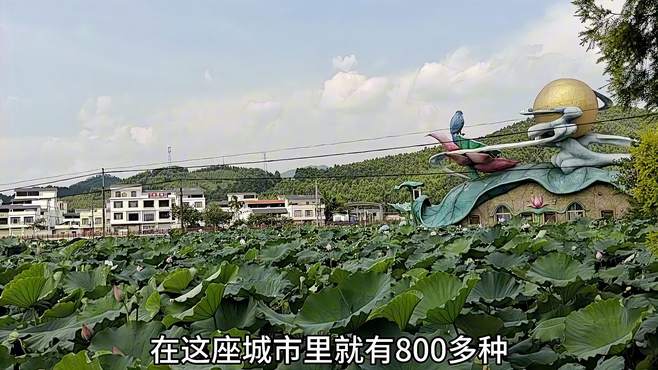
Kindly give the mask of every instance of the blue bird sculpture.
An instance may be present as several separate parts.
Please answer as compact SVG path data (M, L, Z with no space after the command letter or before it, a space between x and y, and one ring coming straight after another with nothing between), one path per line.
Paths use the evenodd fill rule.
M450 131L454 142L458 141L457 140L457 135L462 133L461 131L464 126L464 123L463 112L459 110L455 112L450 121Z

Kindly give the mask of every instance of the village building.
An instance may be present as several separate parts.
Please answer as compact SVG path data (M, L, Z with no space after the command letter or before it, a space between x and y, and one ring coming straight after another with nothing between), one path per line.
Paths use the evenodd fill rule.
M288 213L288 217L292 219L295 224L307 224L311 223L320 225L324 225L325 221L325 206L321 201L321 197L313 195L281 195L277 197L280 200L284 200L285 204L284 205Z
M32 236L46 234L50 234L57 224L63 223L64 215L67 211L67 206L65 202L59 200L57 196L57 188L51 187L29 187L15 189L14 197L11 203L0 205L0 237L7 236Z
M201 211L205 210L205 197L201 189L183 189L182 198L179 190L143 190L142 185L121 185L110 188L110 196L108 203L110 225L113 230L120 233L157 233L166 232L171 229L181 227L179 218L173 214L173 207L182 203Z

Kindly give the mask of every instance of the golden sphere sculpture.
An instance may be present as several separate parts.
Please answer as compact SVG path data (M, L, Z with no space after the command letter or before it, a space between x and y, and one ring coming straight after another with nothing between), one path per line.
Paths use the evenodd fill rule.
M590 86L579 80L567 78L552 81L542 88L535 100L533 106L533 111L562 107L575 106L580 108L584 113L574 121L579 126L573 137L579 137L591 131L593 124L597 117L598 109L598 103L597 98ZM559 118L560 114L557 113L553 114L543 114L535 115L536 122L541 123L549 122Z

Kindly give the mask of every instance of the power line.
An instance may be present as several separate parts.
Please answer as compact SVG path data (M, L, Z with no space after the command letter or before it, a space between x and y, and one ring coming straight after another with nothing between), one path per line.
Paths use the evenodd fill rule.
M222 166L234 166L267 163L311 159L360 154L413 148L420 147L433 147L439 145L438 143L428 143L424 144L419 144L391 147L361 150L344 152L328 153L323 154L271 159L236 162L225 164ZM658 115L658 112L649 113L631 116L619 117L602 120L581 123L577 125L591 125L637 118L643 118ZM543 129L529 130L489 135L473 138L474 139L485 139L495 137L502 137L522 134L534 131L542 132L547 130ZM136 168L108 171L104 173L121 173L143 171L167 169L167 167L157 167L155 168ZM48 182L30 185L35 186L45 185L99 174L101 173L97 172L96 173L66 178ZM206 164L202 165L185 166L186 169L203 168L218 166L217 164ZM566 127L573 126L576 124L568 124L564 125L559 125L554 127ZM0 192L9 191L14 189L1 189Z

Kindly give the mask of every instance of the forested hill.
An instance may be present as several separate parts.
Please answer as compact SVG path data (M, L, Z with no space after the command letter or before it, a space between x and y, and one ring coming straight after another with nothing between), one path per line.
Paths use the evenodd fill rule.
M252 191L267 195L282 194L314 194L316 179L320 193L328 201L338 203L353 201L368 201L389 203L407 201L409 195L392 189L405 180L417 180L425 183L424 193L430 196L433 202L438 202L448 190L464 180L459 178L438 174L441 170L429 168L428 161L430 156L441 151L440 146L407 153L387 156L326 168L309 167L297 169L293 178L289 179L282 178L278 173L272 174L261 169L221 166L192 171L179 167L143 172L129 178L123 179L122 183L143 183L146 189L156 189L186 187L200 187L204 189L209 200L226 200L226 193ZM525 120L510 125L479 140L488 144L515 142L527 140L527 128L533 124L533 120ZM592 125L595 132L635 137L640 129L649 123L649 119L627 119L618 121L605 122ZM529 147L504 151L502 156L526 162L536 162L549 161L555 150L544 148ZM92 204L100 207L101 199L99 194L65 197L71 208L88 207ZM645 113L647 111L637 110L623 112L613 108L609 111L601 113L597 119L604 120ZM620 151L624 148L609 147L605 151ZM411 174L400 176L383 177L390 174ZM376 175L379 177L366 177L370 175ZM467 126L464 131L469 134ZM453 169L460 170L459 166Z
M447 191L463 180L455 177L441 174L392 177L341 179L318 179L319 190L325 199L335 199L339 203L350 201L399 202L408 200L408 193L393 190L393 187L406 180L416 180L426 183L423 191L434 202L440 201ZM329 168L325 170L307 169L299 169L296 174L297 179L280 181L270 192L275 193L313 193L315 180L306 177L356 176L407 173L420 173L443 172L430 169L428 163L429 157L441 151L440 146L414 152L383 157ZM527 129L535 122L529 119L510 125L478 140L487 144L507 143L528 140ZM629 119L592 124L593 130L599 133L636 137L641 127L650 124L649 119ZM502 156L526 162L548 162L556 150L546 148L528 147L503 151ZM621 111L616 108L599 114L598 121L648 113L642 110ZM593 148L594 150L623 151L628 148L609 147L607 148ZM650 123L655 124L657 119L652 118ZM464 129L468 134L468 126Z

